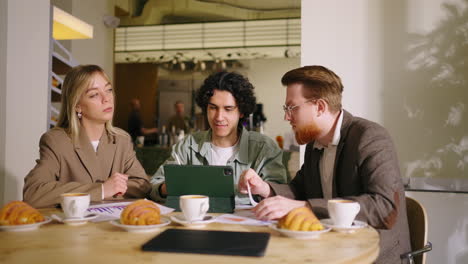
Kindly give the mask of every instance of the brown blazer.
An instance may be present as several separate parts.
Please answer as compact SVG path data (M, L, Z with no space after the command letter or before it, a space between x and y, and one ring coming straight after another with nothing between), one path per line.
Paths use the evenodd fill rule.
M404 187L401 179L399 165L394 146L389 135L383 127L377 124L361 118L355 117L343 109L343 122L340 130L341 136L337 149L333 181L333 196L357 201L360 205L361 209L356 219L364 221L376 229L380 235L380 253L376 263L401 263L399 255L410 251L409 233L406 210ZM289 185L281 185L273 183L269 183L277 195L308 201L319 218L328 218L327 201L323 198L320 175L318 170L319 152L313 148L314 142L309 142L306 147L304 163L296 176Z
M101 137L97 152L95 152L86 133L80 133L77 142L73 142L71 138L63 129L55 128L42 135L39 145L40 149L40 158L35 166L26 177L23 192L24 201L35 207L44 207L53 206L60 203L60 194L70 192L83 192L91 194L91 201L102 201L102 183L116 172L129 175L128 188L123 197L130 198L142 198L147 196L151 188L148 177L136 157L131 140L127 133L119 129L118 135L110 135L105 131Z

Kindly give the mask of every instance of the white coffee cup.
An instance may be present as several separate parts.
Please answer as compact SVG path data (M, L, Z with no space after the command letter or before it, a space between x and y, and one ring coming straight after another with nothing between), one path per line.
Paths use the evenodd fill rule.
M328 200L328 211L334 225L338 227L350 227L352 224L356 216L360 212L360 207L359 203L351 200L336 199L334 200Z
M209 208L209 197L202 195L185 195L181 196L180 195L179 204L186 221L190 222L203 220Z
M145 138L144 136L138 136L137 139L137 145L141 147L144 146L144 142Z
M86 193L65 193L61 195L61 206L66 218L84 218L87 210L90 204L90 194Z

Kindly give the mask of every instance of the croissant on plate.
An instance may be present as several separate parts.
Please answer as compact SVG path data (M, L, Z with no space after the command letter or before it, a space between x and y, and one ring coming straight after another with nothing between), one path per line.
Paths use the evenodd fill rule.
M137 200L126 207L122 212L120 218L120 223L127 225L151 225L160 224L161 222L160 210L156 203L152 202L148 200Z
M295 231L317 231L325 229L313 212L309 208L305 207L299 207L301 208L296 208L292 210L286 215L281 218L278 223L278 227L284 229Z
M4 206L0 211L0 225L18 225L31 224L45 221L44 216L36 209L32 207L26 203L22 201L11 201Z

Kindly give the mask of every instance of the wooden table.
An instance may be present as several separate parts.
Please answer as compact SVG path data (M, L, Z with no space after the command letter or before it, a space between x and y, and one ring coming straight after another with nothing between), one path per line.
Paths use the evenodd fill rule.
M186 228L173 223L152 233L130 233L112 225L108 222L91 223L74 227L54 222L41 226L38 230L26 232L0 232L0 263L58 263L62 264L69 263L113 263L132 263L167 263L171 264L186 263L211 263L215 264L224 263L241 264L256 263L279 263L283 264L294 263L371 263L377 258L379 249L379 236L375 229L369 227L359 230L352 234L347 234L332 232L322 234L319 238L312 240L300 240L284 237L272 229L265 227L212 223L202 229L213 230L270 232L272 234L264 257L248 257L190 254L184 254L149 252L142 252L140 246L167 228ZM57 209L49 209L43 214L48 215L58 211Z

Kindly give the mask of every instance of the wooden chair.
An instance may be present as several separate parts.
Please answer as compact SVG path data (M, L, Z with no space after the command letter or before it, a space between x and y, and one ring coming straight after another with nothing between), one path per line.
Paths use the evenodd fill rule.
M408 259L410 264L424 264L425 262L426 254L425 253L432 250L432 244L427 241L428 226L427 215L424 207L416 200L410 197L406 197L407 214L409 227L410 236L411 244L412 251L401 255L401 259Z

